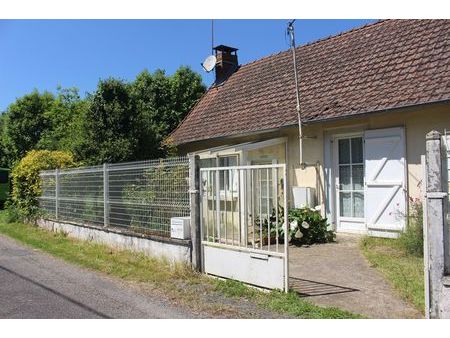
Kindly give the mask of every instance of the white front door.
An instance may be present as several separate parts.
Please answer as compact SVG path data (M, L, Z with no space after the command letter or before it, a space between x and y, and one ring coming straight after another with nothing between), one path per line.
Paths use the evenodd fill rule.
M406 219L406 174L405 145L404 128L390 128L386 129L367 130L364 135L365 143L365 175L366 179L365 192L365 214L368 231L370 235L389 237L396 237L400 231L404 229Z
M365 223L364 202L364 159L363 134L355 134L335 138L334 156L335 160L335 178L336 200L336 207L337 213L336 217L337 225L337 231L362 233L366 231Z

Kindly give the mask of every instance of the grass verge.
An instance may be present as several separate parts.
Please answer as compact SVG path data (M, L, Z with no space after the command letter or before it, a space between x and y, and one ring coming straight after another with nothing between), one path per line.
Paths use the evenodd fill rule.
M378 269L388 280L403 298L415 306L419 311L424 312L424 286L423 257L418 256L407 253L404 248L398 240L381 238L367 237L361 241L361 247L364 254L372 266Z
M363 318L362 316L354 314L332 307L320 307L302 299L294 292L287 293L279 291L263 292L257 289L248 287L244 284L240 282L232 280L216 280L216 290L230 297L236 297L254 301L260 306L273 311L289 314L290 316L311 319L333 319L356 318Z
M237 315L230 306L230 299L234 300L234 304L239 306L243 299L253 302L258 307L282 314L300 318L359 318L359 316L336 308L328 308L316 306L302 299L296 294L291 292L286 294L278 291L266 292L250 288L239 282L212 279L197 273L182 265L173 265L166 261L149 257L138 253L122 250L116 250L104 245L69 238L64 234L51 232L26 224L5 222L5 212L0 212L0 233L32 247L36 248L74 264L101 272L130 281L138 282L192 308L203 313L216 314L222 316L227 310L229 318Z

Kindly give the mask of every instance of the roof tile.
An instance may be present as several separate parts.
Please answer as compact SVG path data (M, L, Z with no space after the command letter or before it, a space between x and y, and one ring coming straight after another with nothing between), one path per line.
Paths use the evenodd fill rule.
M302 119L305 123L430 102L450 100L450 20L385 20L296 48L299 72ZM297 123L294 77L291 51L287 50L255 61L242 66L221 86L210 88L174 132L172 136L177 144L219 137L277 128Z

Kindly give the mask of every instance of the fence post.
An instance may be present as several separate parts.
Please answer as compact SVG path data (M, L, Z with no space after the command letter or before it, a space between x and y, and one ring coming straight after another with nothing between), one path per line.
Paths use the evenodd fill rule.
M55 169L55 217L57 221L59 218L59 194L60 190L59 173L60 169Z
M444 157L442 153L443 147L441 143L441 134L436 131L432 131L426 135L426 197L424 210L426 211L425 220L427 234L426 253L429 256L425 260L427 263L425 278L427 278L429 293L429 312L426 317L433 318L450 318L450 289L445 284L447 270L446 267L446 253L448 237L445 232L448 231L446 222L448 203L448 187L447 176L443 169L445 168Z
M422 180L421 193L423 212L422 219L423 217L423 245L424 267L424 280L425 302L425 317L429 319L430 309L430 303L429 280L429 274L428 265L429 267L428 259L429 255L428 250L428 231L427 218L426 187L427 174L426 157L425 155L421 155Z
M104 227L110 226L109 225L109 182L108 167L107 163L103 163L103 194L104 214L103 216L104 220Z
M202 266L201 261L201 246L200 201L200 177L199 156L189 155L189 178L190 208L191 246L192 254L191 252L192 261L192 265L195 270L200 271Z

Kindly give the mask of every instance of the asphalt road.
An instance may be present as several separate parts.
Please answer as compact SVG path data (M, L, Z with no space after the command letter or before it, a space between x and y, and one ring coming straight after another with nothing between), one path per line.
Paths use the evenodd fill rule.
M157 296L145 293L136 288L104 275L75 266L41 252L25 247L10 239L0 235L0 318L193 318L194 314L178 308Z

